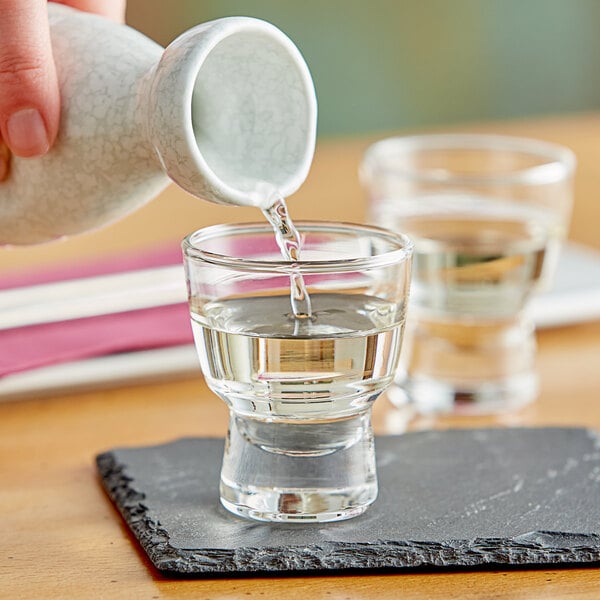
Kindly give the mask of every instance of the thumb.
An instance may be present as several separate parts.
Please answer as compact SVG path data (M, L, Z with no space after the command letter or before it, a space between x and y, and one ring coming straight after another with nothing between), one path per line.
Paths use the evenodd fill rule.
M49 148L57 135L60 107L59 92L50 42L46 0L0 0L0 95L0 137L15 155L26 157L43 155Z

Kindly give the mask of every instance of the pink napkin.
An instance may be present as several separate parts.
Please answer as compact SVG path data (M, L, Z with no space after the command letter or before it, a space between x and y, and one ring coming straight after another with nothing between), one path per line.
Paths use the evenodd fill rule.
M0 331L0 376L54 364L116 353L188 344L193 342L187 303L171 305L55 323L36 325ZM60 267L0 278L0 289L10 288L99 275L123 272L139 269L180 264L182 260L179 244L107 260L83 263L75 262Z

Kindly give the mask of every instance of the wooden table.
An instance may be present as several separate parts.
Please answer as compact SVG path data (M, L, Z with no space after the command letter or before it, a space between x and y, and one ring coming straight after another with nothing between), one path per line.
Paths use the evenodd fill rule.
M252 579L176 580L163 578L149 564L99 486L93 462L97 452L116 446L155 444L183 436L224 435L226 428L225 406L210 393L199 375L191 379L0 404L0 598L195 598L199 599L280 598L299 593L306 598L340 599L351 598L525 598L600 598L600 570L547 567L537 570L369 575L334 577L281 577ZM506 425L580 425L600 429L600 321L541 332L539 336L539 363L542 385L540 400L520 413L500 417L412 423L410 427ZM257 219L255 211L209 205L172 188L137 213L104 230L45 247L0 251L0 269L6 271L70 259L104 255L179 239L194 228L211 223ZM580 158L571 238L600 249L600 114L538 120L470 126L465 130L497 132L541 138L571 146ZM321 142L309 180L289 203L295 218L362 220L365 206L356 173L362 151L376 138ZM378 433L396 432L405 425L384 397L376 403L375 422Z

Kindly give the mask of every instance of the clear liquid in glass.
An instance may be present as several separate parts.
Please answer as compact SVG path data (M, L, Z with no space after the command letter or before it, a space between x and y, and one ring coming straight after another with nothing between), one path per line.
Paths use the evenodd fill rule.
M203 371L209 386L230 405L230 424L220 486L221 501L232 512L260 520L299 522L315 521L322 522L350 518L363 512L378 494L370 413L371 402L390 384L397 369L403 322L394 304L363 294L319 293L312 295L313 306L311 319L294 319L288 295L264 296L219 301L203 307L202 315L192 312L193 331Z
M203 315L192 313L192 325L203 371L212 389L241 413L258 418L281 420L297 420L313 418L334 419L356 412L357 404L366 406L389 384L397 366L397 349L401 336L401 320L397 314L396 305L374 297L360 294L321 293L313 295L313 319L301 320L299 326L292 316L288 296L264 296L215 302L203 307Z

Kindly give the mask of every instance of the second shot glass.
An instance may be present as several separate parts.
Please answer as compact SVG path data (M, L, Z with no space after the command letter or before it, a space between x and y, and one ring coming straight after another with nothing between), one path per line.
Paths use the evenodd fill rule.
M515 409L533 400L539 391L535 365L536 343L533 324L526 311L530 297L551 279L561 241L565 236L571 213L574 154L566 148L541 141L494 135L461 135L449 134L390 138L370 146L361 165L361 179L368 195L372 222L409 235L415 244L409 323L410 328L399 374L389 396L397 405L415 407L418 413L484 414Z

